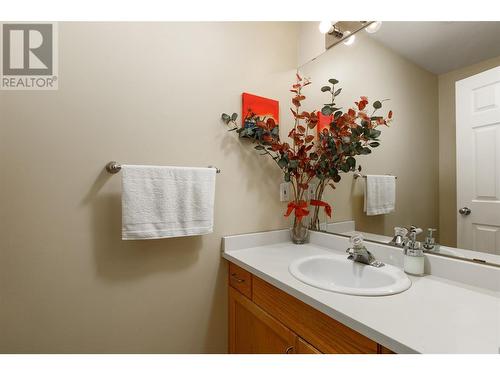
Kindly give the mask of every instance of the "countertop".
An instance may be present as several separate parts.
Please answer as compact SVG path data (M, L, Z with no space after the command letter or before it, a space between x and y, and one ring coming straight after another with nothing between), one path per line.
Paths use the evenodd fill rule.
M418 277L410 276L413 285L406 291L395 295L376 297L353 296L326 291L307 285L294 278L288 271L288 266L292 261L306 256L328 254L337 251L315 244L295 245L289 241L246 248L225 249L223 253L224 258L236 264L275 286L384 346L398 353L500 353L500 292L476 287L432 275Z

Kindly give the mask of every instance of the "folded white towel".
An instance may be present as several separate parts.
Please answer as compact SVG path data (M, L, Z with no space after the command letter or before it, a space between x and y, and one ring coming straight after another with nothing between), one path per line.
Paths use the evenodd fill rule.
M375 215L386 214L395 211L396 191L396 180L395 176L379 175L367 175L365 184L364 211L368 216Z
M213 221L215 190L215 168L168 167L156 166L122 165L122 239L126 240L141 239L153 239L207 234L213 232Z

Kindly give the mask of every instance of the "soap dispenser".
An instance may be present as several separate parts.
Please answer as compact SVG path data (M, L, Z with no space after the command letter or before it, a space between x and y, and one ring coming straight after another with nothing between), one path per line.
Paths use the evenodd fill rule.
M413 275L420 276L424 275L424 253L420 241L415 241L416 233L411 233L409 239L407 238L404 244L404 271L409 274Z

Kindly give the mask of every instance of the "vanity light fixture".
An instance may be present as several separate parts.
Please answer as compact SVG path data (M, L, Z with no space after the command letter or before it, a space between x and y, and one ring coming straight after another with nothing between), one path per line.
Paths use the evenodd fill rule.
M371 33L369 34L375 33L381 28L382 24L382 22L380 21L374 21L365 28L366 32Z
M347 38L342 42L346 45L349 46L353 44L355 40L356 36L355 35L351 35L351 36ZM347 31L343 34L346 36L350 35L352 33L349 31Z
M329 33L333 26L331 21L321 21L319 24L319 30L322 34L326 34Z
M333 35L337 38L342 38L344 34L341 30L337 25L338 21L321 21L319 24L319 30L322 34L326 34Z

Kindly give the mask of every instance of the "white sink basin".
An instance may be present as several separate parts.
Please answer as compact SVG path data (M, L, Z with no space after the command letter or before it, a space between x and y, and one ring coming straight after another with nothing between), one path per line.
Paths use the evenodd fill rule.
M326 290L345 294L365 296L379 296L395 294L405 291L411 286L411 281L403 271L389 264L379 268L347 260L347 256L333 254L327 255L314 256L298 259L290 264L289 270L292 275L299 280L309 285Z

